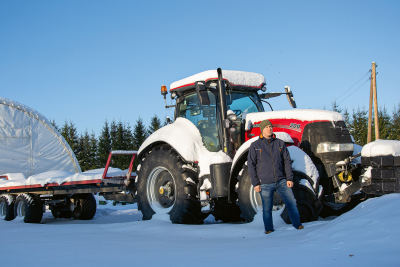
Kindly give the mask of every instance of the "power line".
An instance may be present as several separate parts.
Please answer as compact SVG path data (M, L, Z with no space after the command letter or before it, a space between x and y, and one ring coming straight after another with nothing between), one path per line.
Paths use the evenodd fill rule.
M369 77L367 80L354 90L348 95L347 94L346 98L349 97L360 88L371 79Z
M348 93L348 91L361 81L361 80L371 72L371 70L370 70L364 75L355 83L346 90L341 95L335 99L335 102L339 101L337 100L339 99L347 93ZM355 89L356 90L361 87L361 86Z

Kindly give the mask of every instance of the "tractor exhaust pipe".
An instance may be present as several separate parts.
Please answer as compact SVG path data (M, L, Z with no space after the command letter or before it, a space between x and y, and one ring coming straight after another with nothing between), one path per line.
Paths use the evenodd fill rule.
M225 83L222 76L222 72L221 68L217 68L218 78L218 91L220 111L220 116L223 144L223 152L230 156L231 158L233 155L233 150L230 146L232 145L229 141L230 134L229 131L229 123L227 119L227 113L226 96L226 92Z

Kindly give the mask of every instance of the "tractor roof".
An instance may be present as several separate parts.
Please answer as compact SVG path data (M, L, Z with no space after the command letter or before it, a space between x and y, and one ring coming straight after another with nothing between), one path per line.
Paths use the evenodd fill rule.
M224 80L228 81L233 88L238 87L247 87L255 89L261 89L265 84L265 78L263 75L256 73L240 71L223 70L222 75ZM196 81L205 81L218 80L217 70L208 70L175 82L170 85L170 91L184 91L189 90L194 88Z

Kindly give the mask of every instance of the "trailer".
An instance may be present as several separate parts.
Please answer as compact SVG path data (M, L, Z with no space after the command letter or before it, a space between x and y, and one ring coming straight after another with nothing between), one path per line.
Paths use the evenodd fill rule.
M74 174L68 178L50 177L45 180L60 180L60 182L39 182L41 178L64 173L60 171L52 171L23 180L21 174L9 174L0 176L0 216L5 220L10 221L18 217L27 223L40 223L47 206L55 218L72 218L82 220L89 220L93 218L96 212L96 203L95 194L103 195L108 200L116 200L121 201L134 202L132 186L131 180L136 179L136 174L132 172L133 162L137 155L137 151L123 151L119 150L110 152L107 163L102 174L97 171L91 171L84 173ZM132 157L126 175L121 175L121 172L110 172L111 157L119 155L131 155ZM19 176L20 179L11 179ZM64 182L63 180L73 180Z

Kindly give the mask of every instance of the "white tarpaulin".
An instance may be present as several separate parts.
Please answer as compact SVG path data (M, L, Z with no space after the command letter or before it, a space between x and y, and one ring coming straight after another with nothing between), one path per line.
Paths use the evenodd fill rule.
M11 173L23 173L25 177L52 170L61 170L76 173L81 171L79 164L73 152L68 144L65 140L43 115L32 109L26 106L14 101L0 97L0 174Z

